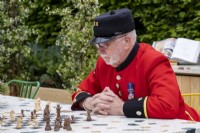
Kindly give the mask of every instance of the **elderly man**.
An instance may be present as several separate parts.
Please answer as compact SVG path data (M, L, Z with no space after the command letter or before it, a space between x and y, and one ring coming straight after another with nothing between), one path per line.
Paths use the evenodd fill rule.
M195 110L185 104L180 92L175 75L171 67L168 59L163 55L153 49L150 45L143 43L138 43L132 13L129 9L122 9L111 11L96 17L94 21L94 37L90 42L90 44L95 44L98 50L100 56L97 61L95 69L91 71L89 75L80 83L76 92L72 96L73 103L71 108L74 110L78 110L83 109L104 115L125 115L126 117L143 118L151 118L172 119L176 118L196 121L200 121L200 117Z

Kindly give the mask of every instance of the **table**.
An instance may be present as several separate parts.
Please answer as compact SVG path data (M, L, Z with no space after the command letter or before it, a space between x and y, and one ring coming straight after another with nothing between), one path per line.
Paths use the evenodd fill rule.
M172 66L172 68L177 75L185 75L196 76L200 76L200 65L179 65L175 66Z
M187 93L200 93L200 64L198 65L182 65L172 66L173 69L176 75L176 76L178 83L180 89L182 94Z
M105 116L96 114L92 115L92 121L86 121L87 116L85 111L71 111L69 104L60 104L61 108L61 118L67 117L73 115L75 116L75 123L71 124L72 131L68 131L62 128L61 128L59 132L85 133L132 133L136 133L140 132L147 133L160 133L164 132L175 133L185 133L183 132L191 133L195 133L193 132L200 133L200 122L195 122L177 119L164 120L162 119L147 119L131 118L127 118L123 116ZM38 117L37 117L39 124L39 128L34 130L34 125L27 125L28 119L30 116L30 112L35 108L34 106L35 100L31 99L26 99L17 97L7 96L0 95L0 115L5 117L4 121L0 125L0 132L18 133L27 133L54 132L54 126L56 114L56 107L58 103L51 102L51 125L52 131L45 131L46 122L42 121L43 114L43 110L48 102L46 101L41 101L42 111L37 112ZM20 114L22 108L24 111L25 117L23 117L23 124L22 129L16 129L16 122L10 122L10 111L13 109L17 118Z

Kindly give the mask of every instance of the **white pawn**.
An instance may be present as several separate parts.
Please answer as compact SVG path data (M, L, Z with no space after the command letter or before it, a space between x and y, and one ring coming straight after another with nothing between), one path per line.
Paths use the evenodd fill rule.
M39 106L37 100L35 102L35 109L37 113L39 110Z
M41 108L41 101L39 97L37 99L37 107L38 111L39 111L43 110Z
M37 129L38 127L38 120L36 119L34 119L33 123L34 121L34 128Z
M17 121L16 129L21 129L22 127L22 125L21 118L18 118Z
M22 124L23 121L23 115L21 113L19 118Z
M38 100L35 100L35 104L34 102L35 106L35 109L37 113L39 110L39 104Z
M10 118L10 121L13 122L15 121L15 116L13 114Z
M28 125L31 125L32 123L31 117L29 117L28 121Z
M5 122L5 118L6 118L5 114L2 114L2 122Z
M12 109L10 112L10 121L13 121L11 122L15 121L15 113Z
M34 113L33 115L33 119L35 120L36 119L36 115Z
M37 102L37 101L36 99L34 104L35 106L35 110L38 111L37 107L38 109L37 105L38 107Z

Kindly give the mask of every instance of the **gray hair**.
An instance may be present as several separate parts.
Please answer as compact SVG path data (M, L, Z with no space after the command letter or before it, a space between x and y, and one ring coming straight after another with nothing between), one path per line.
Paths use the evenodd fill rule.
M135 29L127 33L127 36L129 36L131 40L132 44L136 44L135 43L137 39L136 29L135 31Z

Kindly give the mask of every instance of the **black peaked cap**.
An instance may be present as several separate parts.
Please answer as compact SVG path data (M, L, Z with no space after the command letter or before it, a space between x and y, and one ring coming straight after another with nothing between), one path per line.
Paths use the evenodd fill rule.
M115 10L105 13L96 17L95 17L94 21L94 25L93 29L94 31L94 35L93 39L88 43L92 44L96 44L105 42L109 41L113 39L118 35L122 34L127 33L135 29L134 19L133 18L131 10L130 10L126 8L122 8L124 9Z

